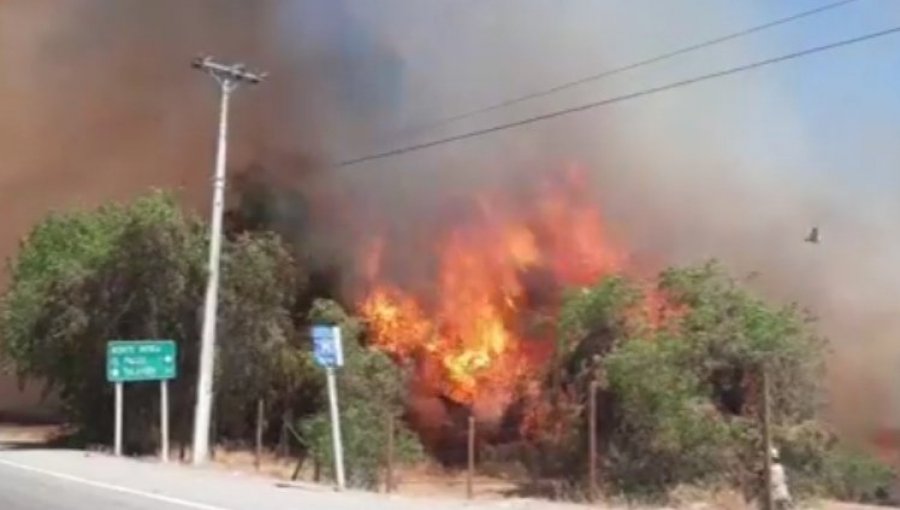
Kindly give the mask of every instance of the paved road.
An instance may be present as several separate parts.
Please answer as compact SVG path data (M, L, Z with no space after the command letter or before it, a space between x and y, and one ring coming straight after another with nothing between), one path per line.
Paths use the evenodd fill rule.
M336 493L328 488L312 485L285 485L271 479L231 473L213 469L197 469L178 465L123 459L71 450L7 449L0 442L0 510L295 510L299 509L332 510L577 510L585 507L526 500L485 501L472 503L456 500L392 497L370 493L352 492ZM829 510L861 510L871 508L851 505L825 504L817 507Z
M3 449L0 445L0 510L277 510L300 509L333 510L415 510L548 509L546 505L527 501L482 502L469 505L465 501L405 498L358 492L337 493L327 488L310 485L285 485L273 480L209 469L195 469L188 467L114 458L105 455L65 450L19 450Z

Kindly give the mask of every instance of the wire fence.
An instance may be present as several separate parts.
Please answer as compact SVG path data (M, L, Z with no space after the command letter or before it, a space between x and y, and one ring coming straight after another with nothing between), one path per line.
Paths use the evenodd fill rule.
M597 383L590 383L580 425L584 429L571 435L584 441L578 463L566 465L565 459L555 459L553 449L543 450L532 442L521 437L520 423L514 422L497 426L480 423L470 414L447 428L453 433L443 433L441 444L429 444L429 457L436 460L412 465L401 461L399 439L400 417L387 416L377 430L370 431L378 444L378 458L361 459L377 470L377 482L373 488L386 493L394 492L464 496L468 498L523 496L573 500L594 501L601 496L604 465L600 461L603 447ZM331 466L322 465L320 460L310 454L311 446L295 426L295 417L288 411L281 416L277 443L266 448L263 431L269 429L263 400L256 405L256 422L253 466L260 471L266 453L285 463L292 463L289 476L292 481L307 480L321 483L330 481ZM764 391L760 427L768 440L768 393ZM767 458L769 440L765 442L761 458ZM767 385L767 372L762 369L762 378ZM555 463L555 469L540 469Z
M429 494L457 495L472 499L478 497L541 496L557 499L571 499L572 487L560 479L540 479L534 476L523 459L535 456L527 441L520 438L519 423L487 427L480 431L478 421L471 415L465 419L462 428L444 436L440 444L430 446L428 458L433 460L409 464L400 459L398 440L400 417L386 417L380 430L373 432L377 438L381 434L381 450L377 463L378 476L377 490L384 493ZM263 442L263 431L267 426L263 405L261 401L258 406L253 465L256 470L260 470L268 453L283 462L293 462L289 477L292 481L307 480L320 483L330 481L331 466L320 465L320 460L309 453L310 445L295 426L293 416L287 413L281 417L280 432L277 444L269 448ZM589 465L595 464L597 455L590 455ZM585 494L582 488L581 498L589 498L596 493ZM596 428L596 420L588 420L588 426ZM596 448L596 441L592 441L585 447ZM498 437L511 439L496 443ZM589 473L596 474L596 468L590 468Z

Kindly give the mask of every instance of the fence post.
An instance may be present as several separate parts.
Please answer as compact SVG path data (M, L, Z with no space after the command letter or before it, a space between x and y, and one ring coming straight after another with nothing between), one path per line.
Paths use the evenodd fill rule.
M466 482L467 498L471 500L474 496L474 486L475 454L475 419L473 415L470 415L468 419L468 465Z
M385 487L385 493L391 493L393 489L393 466L394 460L395 420L393 413L387 413L387 435L386 458Z
M771 453L772 449L771 426L770 389L770 383L768 370L764 361L760 367L762 383L762 424L764 455L764 490L763 494L764 498L763 510L775 510L773 495L772 480L772 458Z
M256 431L255 438L255 452L254 465L256 470L259 471L261 466L262 447L264 423L265 420L264 399L260 398L257 402Z
M596 402L598 385L597 381L591 381L589 388L589 401L588 440L589 464L589 474L588 497L590 502L595 502L597 499L597 414Z
M282 421L278 446L277 448L279 456L283 457L288 456L290 450L289 443L288 429L289 425L292 421L292 413L290 408L282 413Z
M187 443L189 440L190 431L189 430L188 421L184 418L185 414L182 407L178 407L181 409L179 422L177 426L180 438L179 445L179 462L185 462L186 454Z

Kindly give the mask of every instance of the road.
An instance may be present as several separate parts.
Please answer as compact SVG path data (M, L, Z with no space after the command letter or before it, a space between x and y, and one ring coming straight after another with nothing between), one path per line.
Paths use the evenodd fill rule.
M213 469L198 469L175 464L162 465L154 462L115 458L107 455L71 450L23 449L5 448L0 442L0 510L282 510L305 509L328 510L533 510L578 510L586 507L530 500L475 501L471 502L433 498L412 498L351 491L337 493L326 487L307 484L287 484L271 479ZM826 510L864 510L872 507L826 503L814 507Z
M314 485L289 485L270 479L230 473L215 469L197 469L184 466L115 458L105 455L71 450L5 449L0 445L0 510L282 510L308 508L320 510L415 510L548 509L547 504L531 501L480 502L472 504L457 500L406 498L351 491L337 493L328 488Z
M114 458L106 455L64 450L0 450L0 510L263 510L311 508L326 510L350 510L360 508L371 510L417 510L426 507L436 510L452 510L462 508L459 502L429 502L388 498L374 494L354 492L336 493L328 488L310 485L284 485L272 480L208 469L193 469L189 467Z

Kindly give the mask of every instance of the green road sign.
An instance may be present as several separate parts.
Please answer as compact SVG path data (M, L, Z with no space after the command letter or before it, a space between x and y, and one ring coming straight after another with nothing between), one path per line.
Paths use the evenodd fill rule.
M177 347L174 341L168 340L137 340L135 341L112 341L107 344L107 378L109 382L155 381L172 379L176 378Z

